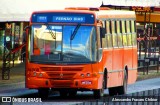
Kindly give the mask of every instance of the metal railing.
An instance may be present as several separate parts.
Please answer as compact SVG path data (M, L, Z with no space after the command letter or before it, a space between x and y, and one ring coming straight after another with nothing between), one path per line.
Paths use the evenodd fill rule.
M26 44L23 44L18 47L14 49L9 51L8 53L4 51L3 56L2 72L2 80L9 80L10 78L10 70L13 66L14 68L14 60L18 58L19 54L18 55L19 51L21 51L22 48L25 47ZM13 62L11 67L11 60ZM24 54L23 52L22 54Z
M160 45L158 45L157 40L157 38L155 37L150 37L150 39L141 38L137 38L138 55L138 66L139 70L141 67L143 71L143 74L147 73L147 75L149 71L149 67L156 67L157 71L158 72L159 72L160 56Z

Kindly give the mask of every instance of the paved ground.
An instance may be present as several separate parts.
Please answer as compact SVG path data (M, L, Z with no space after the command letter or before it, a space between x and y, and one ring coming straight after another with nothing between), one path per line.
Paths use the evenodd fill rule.
M0 85L10 83L15 83L22 82L23 81L24 83L24 73L25 75L24 67L25 67L24 63L23 63L16 61L15 60L14 67L11 68L10 73L10 80L2 80L2 61L0 61L0 66L1 64L0 69ZM11 65L12 67L12 64Z
M15 66L11 68L10 75L10 80L2 80L2 62L0 62L1 66L0 67L1 68L0 71L0 96L15 96L24 94L28 94L33 93L38 91L34 90L30 90L25 88L25 71L24 66L25 68L25 63L21 63L16 61L15 64Z

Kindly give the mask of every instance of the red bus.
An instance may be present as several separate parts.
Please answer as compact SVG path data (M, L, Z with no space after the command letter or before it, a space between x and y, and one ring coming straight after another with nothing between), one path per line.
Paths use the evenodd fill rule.
M89 10L71 10L49 11L44 11L34 12L31 17L30 23L30 27L28 33L28 38L26 60L26 88L33 89L38 89L39 95L43 98L47 98L50 90L56 91L60 91L60 96L75 96L77 93L77 91L93 91L94 98L99 98L104 95L104 89L109 89L109 95L126 94L127 88L127 84L135 83L137 76L137 47L136 36L135 17L135 13L132 11L104 10L96 10L96 11L88 9Z

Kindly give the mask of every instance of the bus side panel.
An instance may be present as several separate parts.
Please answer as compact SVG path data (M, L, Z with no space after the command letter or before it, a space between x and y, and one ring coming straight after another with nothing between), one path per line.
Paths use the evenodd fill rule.
M133 60L132 58L133 66L132 64L133 69L131 70L129 70L128 77L129 77L128 80L129 85L130 84L135 82L137 78L137 48L135 47L133 47Z
M135 83L137 76L137 70L131 70L129 71L128 72L128 84L132 84Z
M133 76L131 73L133 70L133 66L132 68L133 62L133 54L132 47L127 48L129 47L125 48L124 49L124 70L126 65L128 68L128 82L129 84L132 80Z
M104 66L102 67L106 67L108 72L112 71L112 62L113 62L112 58L113 54L112 53L112 49L106 49L108 50L104 50L103 53L103 64Z
M123 81L123 76L122 78L123 74L123 71L122 73L123 67L122 63L123 65L123 50L119 48L115 48L113 51L113 63L112 66L113 66L112 70L113 68L112 72L111 76L112 74L112 86L121 86L123 82L122 79Z
M94 85L94 88L95 86L97 90L98 89L102 88L102 83L103 75L102 71L103 73L103 62L102 61L91 65L91 67L93 72L93 76L94 78L95 74L98 79L97 83L92 85ZM86 67L86 69L87 69L87 68Z
M132 69L132 55L133 51L132 53L132 48L124 48L124 67L127 66L129 70Z
M107 80L107 87L110 87L112 84L111 78L112 76L111 77L112 67L112 61L113 63L112 56L113 56L112 51L114 49L104 49L103 52L103 58L102 56L103 60L103 64L104 66L102 67L106 67L108 73L107 74L107 78L106 76Z

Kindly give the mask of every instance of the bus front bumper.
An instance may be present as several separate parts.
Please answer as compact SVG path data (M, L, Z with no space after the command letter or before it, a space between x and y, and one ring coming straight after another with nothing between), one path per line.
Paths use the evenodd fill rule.
M61 79L57 80L50 79L40 78L32 77L28 77L30 78L27 78L26 84L26 88L36 89L41 88L68 88L83 89L98 89L99 87L98 82L98 78L85 78L81 79L65 80Z

